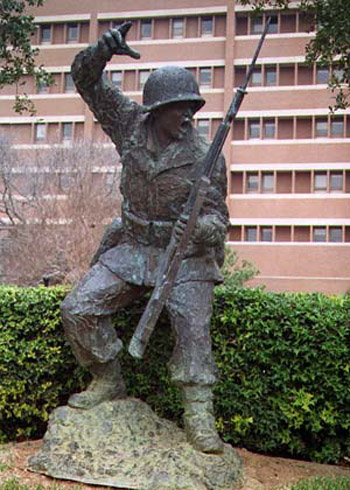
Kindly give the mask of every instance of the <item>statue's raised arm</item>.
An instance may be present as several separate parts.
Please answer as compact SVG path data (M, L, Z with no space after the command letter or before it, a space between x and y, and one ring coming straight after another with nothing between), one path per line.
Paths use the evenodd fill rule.
M125 22L118 28L109 30L94 44L82 51L75 57L71 70L74 82L78 91L106 132L111 138L121 154L123 138L132 130L132 123L136 112L141 110L140 106L126 97L119 89L111 84L103 72L108 61L110 61L113 55L126 55L136 59L140 59L140 54L131 48L126 42L126 35L133 23Z

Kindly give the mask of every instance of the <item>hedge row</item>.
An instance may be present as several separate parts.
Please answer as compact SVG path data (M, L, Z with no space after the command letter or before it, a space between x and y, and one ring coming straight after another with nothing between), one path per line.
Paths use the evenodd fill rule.
M221 378L216 388L216 410L219 429L224 439L234 445L272 454L291 455L323 462L334 462L349 454L350 444L350 297L329 297L319 294L279 294L250 289L234 289L221 286L216 291L212 333L214 351L221 374ZM1 287L0 292L0 441L39 437L44 433L48 415L55 406L66 403L69 394L84 387L89 377L76 364L62 333L58 306L68 290L61 287L51 288L25 288ZM160 320L145 358L141 361L133 360L125 351L122 361L130 395L140 397L149 403L160 415L180 422L182 410L178 391L169 382L166 366L172 347L171 334L165 314ZM116 326L126 344L145 305L141 301L129 310L122 310L116 318Z

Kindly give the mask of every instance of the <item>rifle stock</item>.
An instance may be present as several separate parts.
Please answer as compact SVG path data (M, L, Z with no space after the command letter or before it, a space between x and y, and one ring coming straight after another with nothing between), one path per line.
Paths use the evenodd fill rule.
M173 232L165 254L164 260L160 268L155 287L144 312L130 341L129 352L133 357L142 358L150 336L158 320L160 314L168 298L174 283L189 242L194 230L207 189L218 158L221 152L232 123L238 112L254 69L255 65L270 23L269 18L256 50L243 86L238 88L228 111L224 119L217 130L213 140L205 158L202 175L198 179L193 186L183 212L188 219L183 235L178 242Z

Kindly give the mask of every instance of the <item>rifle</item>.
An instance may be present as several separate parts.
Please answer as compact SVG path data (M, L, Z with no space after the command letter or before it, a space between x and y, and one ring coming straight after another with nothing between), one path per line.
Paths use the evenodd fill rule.
M262 34L243 85L238 88L225 118L218 128L205 158L202 173L195 182L192 188L187 202L182 213L184 217L188 218L186 227L179 241L173 232L160 267L153 292L144 312L136 328L129 345L129 353L136 358L142 358L150 336L158 320L160 314L168 298L174 283L189 242L195 228L202 204L206 194L217 161L231 126L239 110L255 67L256 62L267 32L270 22L269 18Z

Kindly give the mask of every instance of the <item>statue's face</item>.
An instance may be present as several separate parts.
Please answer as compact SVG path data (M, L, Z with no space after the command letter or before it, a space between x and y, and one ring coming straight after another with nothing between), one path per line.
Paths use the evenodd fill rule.
M193 105L189 102L183 101L185 102L175 102L167 105L157 110L155 114L157 125L169 139L181 139L186 133L191 124L194 112Z

